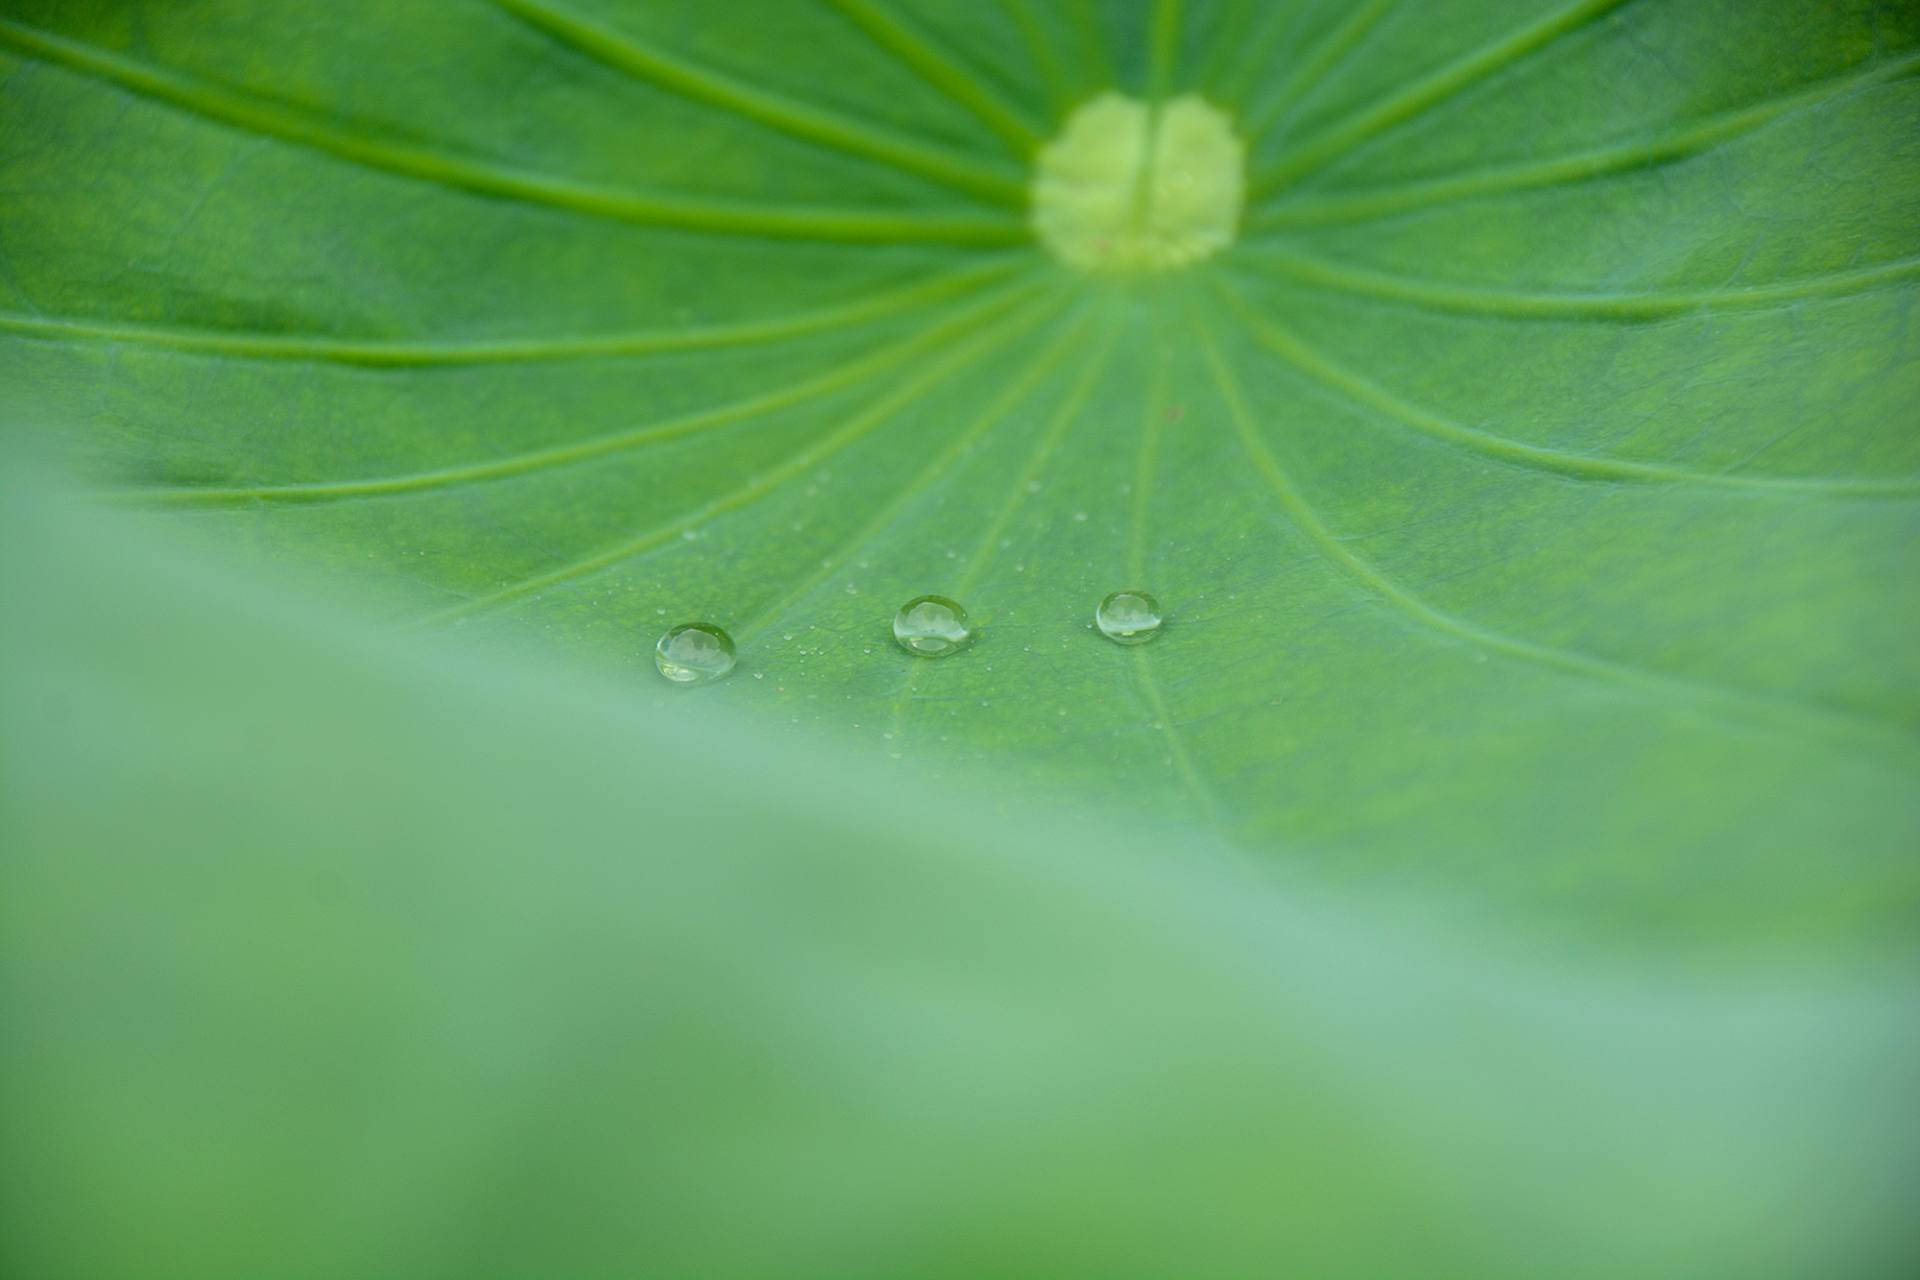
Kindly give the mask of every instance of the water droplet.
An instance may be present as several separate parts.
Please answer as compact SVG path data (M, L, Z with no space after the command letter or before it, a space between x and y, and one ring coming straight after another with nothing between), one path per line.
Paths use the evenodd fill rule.
M966 610L953 600L935 594L914 598L901 607L894 619L893 628L896 639L908 652L925 657L943 657L959 651L971 642L973 635Z
M1148 642L1158 635L1163 623L1163 615L1158 601L1151 594L1136 590L1115 591L1101 601L1096 611L1095 621L1102 634L1117 643L1130 645Z
M726 632L717 626L705 623L687 623L672 628L663 635L656 646L656 665L663 676L674 683L689 684L711 681L726 675L735 665L735 644Z
M1089 517L1087 512L1083 511L1076 511L1071 518L1075 521L1083 523L1087 521Z

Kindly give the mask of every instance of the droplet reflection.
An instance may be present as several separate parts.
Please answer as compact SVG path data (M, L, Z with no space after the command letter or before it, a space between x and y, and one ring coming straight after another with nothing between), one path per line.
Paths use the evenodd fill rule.
M901 607L894 619L893 628L896 641L909 652L924 657L945 657L969 645L973 637L966 610L955 601L938 595L927 595L913 599Z
M655 651L656 666L664 677L677 684L693 684L716 680L727 674L735 666L736 650L731 637L722 629L711 624L695 622L674 626L660 638Z
M1142 644L1154 639L1160 632L1164 619L1160 604L1151 594L1137 590L1122 590L1111 593L1102 600L1096 609L1095 622L1101 633L1114 642L1126 645Z

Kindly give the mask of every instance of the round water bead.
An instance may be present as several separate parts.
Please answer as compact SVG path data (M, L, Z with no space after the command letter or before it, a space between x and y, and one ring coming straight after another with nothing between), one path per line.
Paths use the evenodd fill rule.
M1150 594L1137 590L1122 590L1111 593L1102 600L1096 609L1095 622L1101 633L1114 642L1126 645L1141 644L1153 639L1160 633L1164 618L1159 602Z
M665 678L680 685L714 681L727 674L735 664L736 649L731 637L722 629L711 624L696 622L674 626L660 638L655 651L656 666Z
M924 595L909 601L898 610L893 622L894 635L899 644L910 653L925 657L943 657L959 651L971 642L973 635L966 610L954 600L937 595Z

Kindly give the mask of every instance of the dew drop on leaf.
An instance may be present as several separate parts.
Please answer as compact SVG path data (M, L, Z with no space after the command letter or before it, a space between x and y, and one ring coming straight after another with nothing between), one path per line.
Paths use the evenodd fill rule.
M1111 593L1102 600L1096 609L1095 622L1102 634L1114 642L1127 645L1140 644L1152 640L1159 634L1164 618L1159 602L1150 594L1137 590L1122 590Z
M674 626L660 638L655 651L656 665L663 676L674 683L691 684L715 680L727 674L735 664L736 649L733 640L724 630L711 624L695 622Z
M966 610L955 601L938 595L924 595L909 601L896 613L893 624L895 638L908 652L925 657L945 657L969 645L973 637Z

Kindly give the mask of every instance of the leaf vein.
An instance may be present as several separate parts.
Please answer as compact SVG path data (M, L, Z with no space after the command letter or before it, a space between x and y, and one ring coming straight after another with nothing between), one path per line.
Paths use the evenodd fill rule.
M1250 117L1246 128L1249 150L1257 149L1267 135L1280 125L1290 111L1313 87L1332 74L1359 45L1393 6L1393 0L1368 0L1356 8L1318 43L1308 57L1300 60L1261 109ZM1261 180L1253 184L1255 199L1262 193Z
M1247 221L1253 231L1357 222L1380 216L1485 195L1571 184L1685 159L1784 118L1791 113L1836 99L1849 93L1910 74L1920 67L1920 52L1881 60L1866 70L1824 80L1814 86L1705 117L1676 132L1598 147L1550 159L1318 196L1305 196L1266 208Z
M919 305L961 296L1013 271L1014 261L1002 259L810 312L768 320L545 338L537 337L451 341L340 337L307 333L228 330L109 322L0 312L0 330L34 338L146 345L187 353L260 360L316 361L379 369L401 369L551 362L720 348L817 335L853 324L885 318Z
M1045 310L1037 303L1004 326L975 333L961 343L945 348L933 361L831 433L800 450L779 465L735 489L662 526L591 553L559 567L537 573L419 619L423 626L468 616L530 594L596 573L650 550L711 519L737 511L771 495L800 474L865 437L925 392L1037 324ZM987 318L976 314L973 327L977 330Z
M1400 92L1353 114L1302 145L1279 162L1250 194L1252 200L1260 200L1284 183L1294 181L1402 125L1488 77L1515 64L1563 36L1595 22L1631 0L1578 0L1565 8L1434 70Z
M1853 741L1865 737L1879 744L1893 738L1908 749L1920 744L1900 726L1841 709L1731 687L1633 665L1506 634L1437 608L1397 583L1335 536L1306 500L1255 427L1251 411L1199 307L1191 309L1191 323L1243 448L1298 530L1330 565L1375 597L1429 629L1494 653L1601 683L1685 696L1721 714L1769 724L1836 732Z
M1034 288L1030 285L994 291L987 300L905 340L785 387L660 423L478 463L375 478L230 488L194 487L119 491L118 496L137 502L191 505L222 505L258 501L304 502L393 496L491 481L571 465L721 427L805 402L863 382L1001 311Z
M645 195L488 163L430 147L345 131L289 107L0 17L0 43L243 132L309 148L361 166L453 190L551 208L582 216L710 234L863 243L927 243L1008 245L1026 242L1027 234L1021 223L1008 217L959 216L923 217L873 211L807 207L774 208L729 201L699 201L676 196Z
M1742 489L1785 494L1870 497L1900 497L1920 494L1920 478L1763 476L1730 470L1709 471L1666 464L1576 453L1533 444L1461 424L1420 407L1333 360L1273 317L1259 314L1233 290L1217 283L1214 289L1255 339L1295 368L1347 400L1396 421L1419 434L1516 466L1577 480L1619 483L1652 482Z
M966 595L990 563L998 538L1030 494L1030 485L1066 436L1112 354L1115 335L1110 327L1058 404L1023 466L1016 474L1008 496L988 522L974 550L965 563L953 589L955 596ZM913 665L892 705L892 725L896 738L900 733L907 703L912 700L927 662L920 660Z
M860 123L823 108L788 99L644 43L636 35L599 23L554 0L492 0L498 6L558 42L627 75L782 132L860 158L875 160L941 183L965 193L1019 209L1026 203L1025 185L1019 179L924 142Z
M1362 297L1441 311L1514 318L1594 318L1616 320L1656 319L1702 310L1766 306L1824 296L1862 292L1920 275L1920 257L1895 259L1862 267L1838 270L1764 284L1692 290L1524 292L1416 278L1357 266L1325 257L1293 254L1267 243L1249 247L1248 253L1296 282Z
M1040 379L1055 370L1081 335L1078 324L1065 329L1058 339L1044 347L1021 373L1017 374L936 457L905 484L862 525L825 558L819 568L757 613L738 633L741 637L758 633L779 617L782 612L830 578L854 552L891 524L908 505L929 493L956 462L1025 398Z
M883 11L874 0L828 0L871 39L938 90L969 111L999 137L1023 160L1040 146L1040 139L1032 126L975 75L941 53L891 15Z
M1129 577L1134 588L1146 589L1147 525L1151 494L1158 481L1159 439L1164 419L1169 381L1167 348L1159 333L1155 334L1153 367L1135 462L1134 491L1130 514L1127 559ZM1130 648L1129 656L1139 686L1190 796L1200 806L1210 826L1222 827L1222 807L1212 786L1199 771L1153 669L1152 644Z

